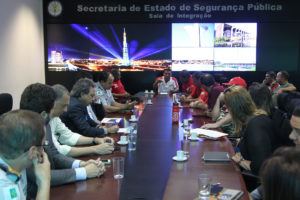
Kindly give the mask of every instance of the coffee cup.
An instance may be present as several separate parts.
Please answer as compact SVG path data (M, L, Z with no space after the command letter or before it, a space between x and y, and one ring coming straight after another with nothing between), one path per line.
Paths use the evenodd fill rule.
M197 132L193 131L191 133L191 137L192 139L196 139L197 137Z
M145 93L148 93L148 90L145 90Z
M183 125L186 126L190 125L189 124L189 120L188 119L184 119L183 121Z
M151 93L154 93L153 89L152 91L151 89Z
M176 155L178 160L183 160L184 158L184 151L180 150L177 151L177 155Z
M120 139L121 143L126 143L127 141L127 136L121 136Z
M152 104L151 99L148 99L147 102L147 104Z
M135 121L136 120L136 116L135 115L131 115L131 119L129 120Z

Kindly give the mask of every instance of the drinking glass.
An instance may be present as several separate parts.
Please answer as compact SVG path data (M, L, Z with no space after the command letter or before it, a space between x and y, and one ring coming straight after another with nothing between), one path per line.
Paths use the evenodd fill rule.
M208 197L210 196L211 184L211 180L212 180L210 176L207 174L199 174L198 177L198 184L199 194L198 198L201 199L206 198L204 197Z
M190 147L190 141L185 139L181 141L181 148L183 152L184 150L184 155L188 156L189 155Z
M128 137L129 142L128 149L130 151L135 151L136 149L136 145L137 135L135 134L130 134Z
M115 179L122 179L124 176L124 157L114 157L112 158L113 168L113 175Z

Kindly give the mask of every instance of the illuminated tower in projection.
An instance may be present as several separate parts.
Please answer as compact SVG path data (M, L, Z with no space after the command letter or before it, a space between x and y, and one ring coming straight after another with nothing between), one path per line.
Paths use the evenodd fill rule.
M130 65L129 57L128 54L128 50L126 36L125 28L124 27L123 38L123 60L122 64L125 65Z

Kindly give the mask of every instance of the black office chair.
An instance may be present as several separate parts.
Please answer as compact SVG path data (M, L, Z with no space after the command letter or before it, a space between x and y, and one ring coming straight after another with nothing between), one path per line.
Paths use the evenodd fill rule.
M0 94L0 115L1 115L12 110L13 102L13 100L12 95L11 95L7 93L4 93Z

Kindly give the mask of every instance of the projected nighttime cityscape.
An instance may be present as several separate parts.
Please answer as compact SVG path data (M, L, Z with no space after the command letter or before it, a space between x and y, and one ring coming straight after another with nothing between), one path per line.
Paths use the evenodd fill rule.
M117 66L122 71L150 71L163 70L168 68L174 71L180 71L185 69L191 71L256 71L256 57L257 23L174 23L172 24L48 24L47 28L48 46L48 71L74 71L83 70L94 71L111 70L111 68Z
M65 25L61 24L52 24L48 26L48 69L51 71L72 71L83 70L96 71L109 70L116 65L123 71L131 71L162 70L167 68L171 68L172 63L171 56L170 25L147 24L147 25L142 24L112 25L107 24L103 25L90 25L69 24Z

